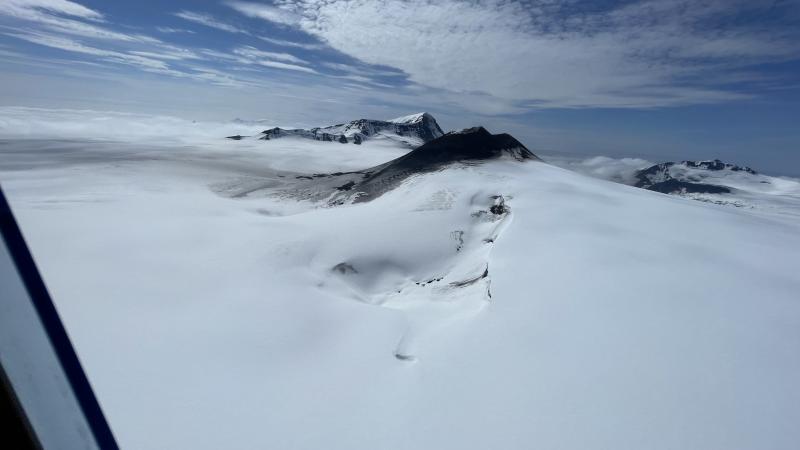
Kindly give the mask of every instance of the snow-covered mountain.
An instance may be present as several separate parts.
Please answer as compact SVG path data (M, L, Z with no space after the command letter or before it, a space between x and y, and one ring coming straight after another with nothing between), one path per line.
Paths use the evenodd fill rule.
M524 145L508 134L492 134L482 127L477 127L445 134L422 145L400 157L376 166L352 171L298 175L290 182L277 180L269 183L260 182L255 184L250 182L239 185L227 184L221 187L220 192L230 196L239 198L257 194L263 194L263 190L274 191L276 187L285 195L298 198L319 200L326 199L330 205L340 205L348 203L370 201L397 187L411 177L440 170L455 164L474 164L497 159L507 159L519 161L540 160L537 156L530 152Z
M261 140L271 140L290 136L330 142L361 144L364 140L379 138L395 140L413 148L423 144L443 135L442 131L433 116L427 113L420 113L385 121L381 120L361 119L352 121L348 123L308 129L286 129L277 127L266 130L252 137ZM227 137L234 140L240 140L247 137L240 135Z
M776 177L759 173L748 167L723 162L719 160L667 162L634 171L632 185L653 191L685 197L705 202L797 216L800 203L800 180L784 177Z
M718 160L667 162L656 164L642 159L597 157L585 159L572 158L561 155L545 155L545 160L558 166L591 176L645 189L708 203L736 207L763 213L777 214L800 218L800 179L780 176L773 176L758 172L748 167L723 162Z
M800 223L795 216L766 214L760 209L726 208L583 176L540 161L515 138L477 128L440 136L411 151L404 141L386 138L364 139L361 145L338 145L312 139L222 140L162 146L135 141L6 139L0 147L0 179L116 437L123 448L148 449L177 448L406 449L613 449L794 450L800 440L800 351L800 276L795 266L800 249ZM699 182L731 187L733 196L762 176L747 171L669 168L702 172ZM764 189L781 190L778 179L765 179Z
M667 162L654 165L636 172L635 176L637 180L634 186L668 194L674 193L685 194L697 193L718 194L731 192L731 188L727 185L732 179L743 180L759 175L753 169L723 162L719 160L710 160L706 161L697 161ZM766 180L755 180L761 182Z

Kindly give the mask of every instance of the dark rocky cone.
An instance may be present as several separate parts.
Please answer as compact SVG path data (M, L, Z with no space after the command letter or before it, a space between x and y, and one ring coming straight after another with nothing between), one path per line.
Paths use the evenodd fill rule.
M421 146L401 157L363 172L365 178L349 188L363 194L356 201L360 202L372 199L393 188L410 176L439 170L449 165L457 163L474 163L507 157L518 161L541 160L521 143L509 134L492 134L482 127L477 127L455 132L451 132Z
M445 165L456 162L464 162L494 159L503 156L509 156L520 161L530 159L538 160L539 158L531 152L521 143L509 134L492 134L482 127L476 127L456 132L452 132L423 145L403 156L389 163L391 168L415 171L427 171L436 170Z

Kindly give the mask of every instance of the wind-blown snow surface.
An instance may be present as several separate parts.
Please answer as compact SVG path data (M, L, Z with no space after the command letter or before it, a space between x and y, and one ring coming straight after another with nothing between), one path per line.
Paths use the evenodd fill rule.
M5 141L0 146L0 178L116 436L123 448L462 449L511 448L566 449L795 449L800 438L800 277L796 268L800 247L800 224L792 218L686 200L591 178L538 162L499 161L416 176L370 203L320 208L308 201L262 195L234 199L218 194L219 186L248 183L261 178L362 169L401 155L406 149L364 145L337 145L289 139L241 145L241 141L164 147L111 142ZM510 213L488 214L500 194Z

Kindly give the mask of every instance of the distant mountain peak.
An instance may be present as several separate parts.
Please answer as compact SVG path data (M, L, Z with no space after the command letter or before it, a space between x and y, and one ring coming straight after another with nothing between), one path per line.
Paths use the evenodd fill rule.
M383 138L397 141L414 148L439 137L444 134L433 116L426 112L423 112L393 119L388 121L383 120L363 119L354 120L346 123L323 127L317 127L309 129L287 129L275 127L263 131L255 137L260 140L270 140L292 136L322 141L359 144L366 140L376 138ZM243 136L228 138L237 140L244 138Z
M669 194L675 193L684 194L690 193L711 194L725 194L731 192L731 188L717 184L716 178L727 173L739 173L745 175L759 175L756 171L748 167L725 163L718 159L713 160L670 162L660 163L638 171L635 175L637 181L634 186L646 189Z
M433 120L435 123L435 120L432 115L427 112L421 112L388 120L388 122L397 123L416 123L421 122L425 120Z
M689 167L713 171L729 170L735 172L743 171L755 175L758 173L749 167L745 166L740 166L733 164L725 163L718 159L713 160L693 161L683 161L679 164Z
M492 135L489 131L482 126L477 126L473 127L467 128L460 130L456 130L448 132L447 135L468 135L472 134L473 135L477 134L484 135Z

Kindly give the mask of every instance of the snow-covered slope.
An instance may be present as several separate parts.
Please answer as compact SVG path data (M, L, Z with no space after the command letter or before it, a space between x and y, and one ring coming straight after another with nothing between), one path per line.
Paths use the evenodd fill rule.
M378 139L331 149L330 143L299 139L160 148L120 143L7 141L0 149L0 178L122 448L463 449L794 449L800 440L800 278L795 267L800 248L800 223L793 218L697 202L583 176L528 158L458 158L459 162L405 176L399 184L367 202L331 206L330 199L301 194L297 183L327 183L328 175L377 166L408 151Z
M309 129L287 129L276 127L265 130L253 137L262 140L270 140L285 137L297 137L322 141L359 144L368 139L387 139L401 143L413 149L444 134L433 116L427 113L419 113L386 121L366 119L355 120L348 123ZM234 140L242 140L248 136L234 135L227 138Z

